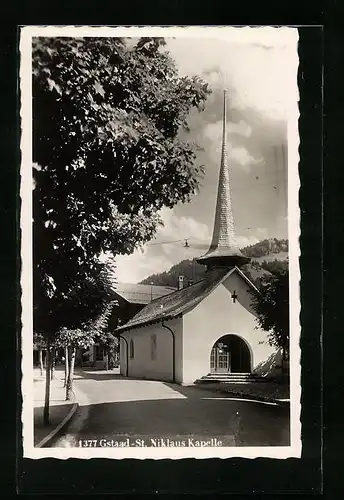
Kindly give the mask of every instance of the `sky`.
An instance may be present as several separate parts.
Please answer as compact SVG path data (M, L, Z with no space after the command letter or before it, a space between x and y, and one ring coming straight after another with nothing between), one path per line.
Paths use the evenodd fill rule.
M297 82L297 30L293 28L264 28L224 28L205 36L180 36L166 39L168 50L178 66L180 75L197 75L209 83L212 93L208 98L204 112L192 112L189 119L190 130L187 139L195 142L201 147L196 160L205 167L205 175L198 194L187 204L179 204L172 209L164 209L160 212L165 225L157 233L156 238L130 256L116 256L118 281L136 283L152 274L168 270L173 265L184 259L191 259L205 253L211 241L214 219L221 150L223 96L223 89L227 87L227 131L228 161L231 171L232 202L237 239L241 247L255 243L266 238L288 238L287 202L288 162L287 128L298 126L288 120L290 108L298 101ZM188 238L189 248L183 247L183 241Z

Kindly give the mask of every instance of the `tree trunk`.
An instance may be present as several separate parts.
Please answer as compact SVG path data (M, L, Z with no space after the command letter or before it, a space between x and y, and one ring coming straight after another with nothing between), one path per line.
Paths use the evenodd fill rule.
M50 421L49 417L50 391L50 387L51 357L50 344L48 341L47 345L46 354L46 376L45 395L45 399L43 417L43 421L44 425L49 425L49 421Z
M107 351L105 351L105 370L109 371L107 370L109 370L109 352Z
M108 367L110 370L114 368L114 359L113 350L110 350L108 354Z
M52 351L51 369L51 379L52 381L55 377L55 372L56 356L56 352L54 348Z
M68 349L69 348L65 347L65 370L64 383L64 387L68 386L67 385L67 381L69 374L69 364L68 353Z
M39 349L39 360L40 374L41 378L43 376L43 372L44 368L43 363L43 354L42 349Z
M66 400L71 400L73 397L73 381L74 371L75 357L76 349L72 347L69 347L68 350L69 373L68 374L66 388Z
M287 352L285 347L283 347L282 350L282 377L284 382L288 377L288 373L286 364L287 358Z

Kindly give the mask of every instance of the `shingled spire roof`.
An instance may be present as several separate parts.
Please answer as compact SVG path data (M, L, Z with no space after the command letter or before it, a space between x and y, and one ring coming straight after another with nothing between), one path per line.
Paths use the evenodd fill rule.
M226 121L226 105L227 93L225 89L224 94L222 149L216 208L212 241L208 252L197 260L201 264L206 265L208 269L215 267L226 267L239 266L249 262L250 259L244 256L241 252L236 241L231 199L230 180L230 176L227 158Z

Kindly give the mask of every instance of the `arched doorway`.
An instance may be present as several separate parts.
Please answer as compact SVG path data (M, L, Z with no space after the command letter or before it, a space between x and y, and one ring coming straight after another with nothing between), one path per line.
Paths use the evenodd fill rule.
M212 348L210 358L210 373L251 373L251 355L249 347L243 339L236 335L229 334L222 337L216 341Z

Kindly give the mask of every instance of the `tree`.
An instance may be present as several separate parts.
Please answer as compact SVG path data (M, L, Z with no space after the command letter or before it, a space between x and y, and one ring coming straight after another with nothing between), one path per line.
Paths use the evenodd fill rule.
M43 345L46 350L46 389L43 419L45 424L49 424L49 405L50 381L53 377L56 348L64 348L65 352L65 374L66 400L71 400L73 392L73 382L75 357L77 349L84 349L94 344L94 333L92 326L94 319L94 311L101 311L102 304L112 297L111 285L113 285L113 265L110 261L106 266L98 264L95 268L99 269L99 274L93 279L88 279L83 283L78 283L76 290L74 290L66 303L62 313L68 312L75 319L79 317L79 328L66 327L66 326L61 327L53 337L48 333L39 336L43 339ZM92 309L89 313L85 313L87 305ZM64 320L68 325L68 319Z
M164 206L172 207L179 201L185 202L196 189L203 172L202 166L195 165L195 147L179 138L179 129L187 127L187 116L193 105L200 109L208 94L207 85L197 78L178 77L176 68L168 53L161 50L164 43L162 39L141 39L132 49L120 38L36 38L33 44L33 108L34 128L33 133L34 173L35 309L35 321L39 331L55 333L60 326L77 327L80 319L80 307L75 318L68 308L68 317L55 312L69 306L82 291L80 287L99 272L96 258L101 252L130 253L139 245L151 239L160 221L158 211ZM66 318L71 324L65 326ZM89 303L85 312L89 313Z
M72 396L73 390L74 368L76 350L80 348L84 349L94 344L94 340L87 329L80 328L72 330L64 327L60 331L56 340L56 344L60 347L64 347L66 352L65 359L65 378L66 396L66 400L70 400Z
M110 369L109 368L109 357L112 353L118 343L116 338L108 331L109 320L114 306L118 305L117 301L113 300L107 303L104 303L104 307L102 313L92 325L91 329L95 342L99 342L103 345L104 351L106 358L106 370Z
M96 320L90 320L79 328L73 329L62 327L58 333L53 346L65 348L65 380L64 385L66 388L66 400L70 400L72 396L73 390L74 371L75 359L77 349L86 349L93 345L100 340L109 350L114 340L106 337L112 337L112 335L107 333L107 329L108 323L111 313L116 301L112 300L107 302L103 297L103 310ZM100 296L97 300L101 301Z
M46 342L44 337L45 336L39 333L35 332L34 333L33 338L34 344L38 350L39 352L39 359L40 375L43 376L43 371L44 367L43 360L43 353L46 349Z
M261 268L268 271L273 274L280 274L287 270L288 268L288 260L280 260L274 259L276 260L264 261L260 262L260 264Z
M132 252L135 248L151 239L160 223L159 211L163 206L172 207L179 202L186 202L197 189L203 174L203 167L195 164L196 146L180 138L180 129L188 130L187 117L193 106L201 110L209 92L206 84L197 77L180 77L162 38L142 38L132 47L121 38L40 38L33 39L33 161L34 189L33 193L34 245L34 329L43 332L50 344L62 327L71 332L99 314L102 304L95 292L95 282L104 265L99 262L99 256L109 251L114 255Z
M260 294L253 294L253 307L257 315L257 320L259 327L268 332L270 344L282 350L282 368L285 369L285 362L289 355L289 274L287 269L276 271L274 275L265 276L262 280L260 288Z

